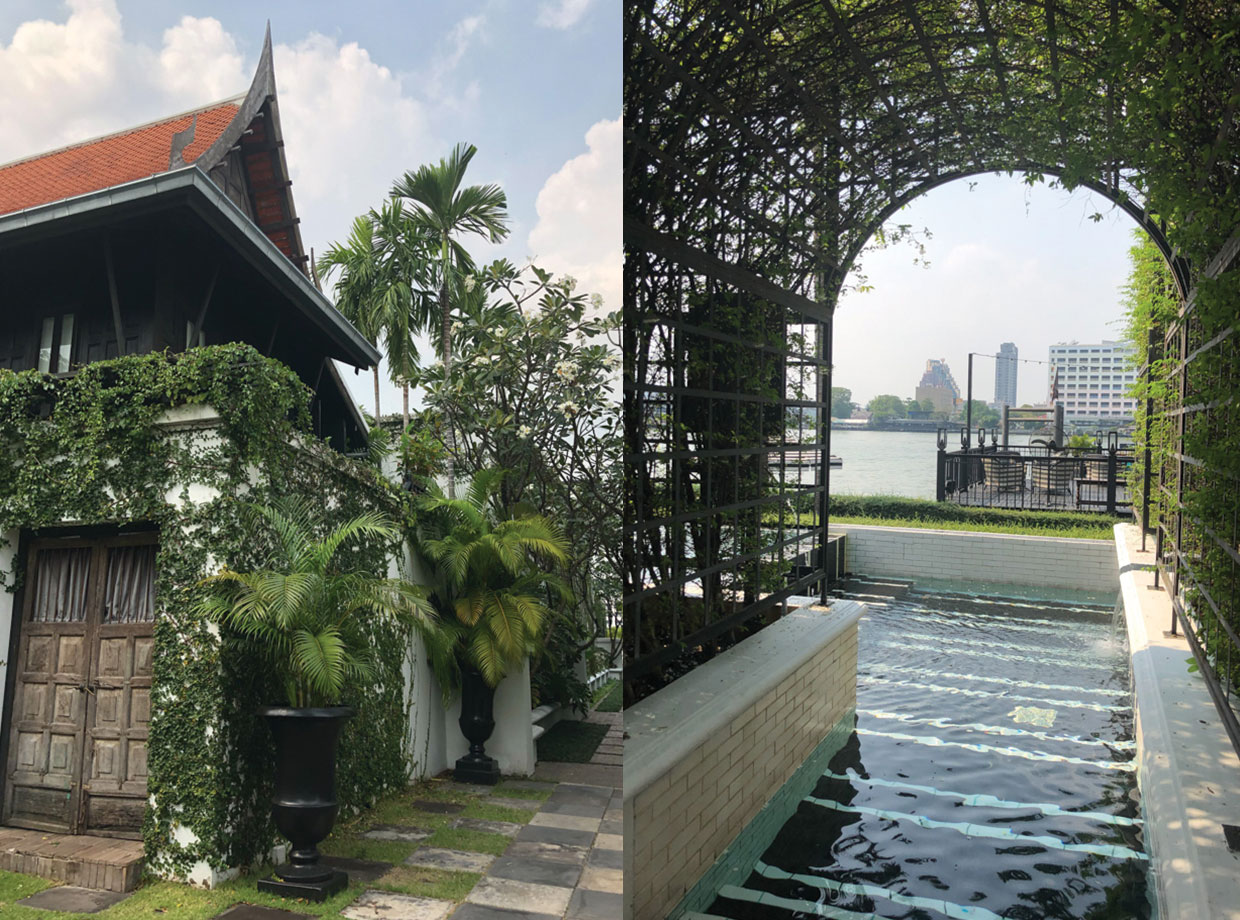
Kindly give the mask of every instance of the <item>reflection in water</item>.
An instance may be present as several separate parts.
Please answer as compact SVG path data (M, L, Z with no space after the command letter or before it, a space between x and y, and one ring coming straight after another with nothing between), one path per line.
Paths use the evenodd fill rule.
M911 918L1113 920L1149 917L1146 859L1133 768L1132 717L1123 634L1111 630L1111 609L1086 605L1013 603L956 592L930 592L888 582L852 582L843 594L878 603L862 622L858 682L858 714L853 731L741 884L722 887L706 913L736 920L817 917ZM899 639L913 630L920 636L915 648Z

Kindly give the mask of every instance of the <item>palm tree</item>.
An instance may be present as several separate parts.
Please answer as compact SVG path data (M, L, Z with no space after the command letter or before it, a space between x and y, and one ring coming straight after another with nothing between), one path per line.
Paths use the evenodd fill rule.
M459 234L477 233L496 243L507 236L506 195L496 184L461 187L465 172L476 151L474 145L461 143L455 146L449 157L405 174L393 187L391 194L407 200L407 213L416 225L434 236L437 242L439 270L438 318L445 382L451 382L451 310L449 288L457 269L472 269L472 261L468 253L454 237ZM451 418L445 424L448 452L446 460L449 495L455 497L454 466L456 442Z
M338 309L374 344L382 340L392 382L402 388L402 413L405 430L409 424L409 389L420 362L414 333L427 324L430 270L438 240L407 217L399 200L391 199L382 206L356 218L347 243L331 245L318 262L327 278L339 270L335 291ZM375 421L379 420L379 378L377 365L374 369Z
M397 526L379 514L367 513L352 518L319 538L315 512L309 501L284 500L273 505L246 505L252 524L267 530L275 545L261 569L242 573L226 568L199 583L208 589L197 609L210 620L227 625L256 647L284 686L290 707L330 706L339 703L347 685L376 679L375 661L365 626L366 617L384 614L410 623L425 639L435 669L446 680L449 645L422 591L399 579L384 578L367 571L342 569L335 558L342 546L363 538L391 541L399 537Z
M346 243L333 243L316 261L316 269L322 273L325 281L338 270L340 275L335 285L335 304L348 321L373 345L377 342L382 330L380 313L373 309L374 294L379 283L377 278L382 267L380 255L375 249L374 224L370 214L355 217L350 235ZM380 416L380 388L378 363L373 366L374 400L374 416L376 424Z
M558 528L540 516L523 512L509 517L498 510L494 499L503 473L485 470L475 475L463 498L448 497L432 482L430 495L421 500L413 551L442 627L454 642L459 662L475 667L488 685L495 688L511 666L537 650L548 609L544 600L549 592L568 599L567 587L544 566L566 560L566 543Z

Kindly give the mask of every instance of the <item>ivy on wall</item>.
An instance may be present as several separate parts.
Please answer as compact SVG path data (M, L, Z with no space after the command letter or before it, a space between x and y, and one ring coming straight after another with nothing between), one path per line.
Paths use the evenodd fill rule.
M243 524L242 504L289 494L313 495L324 508L324 527L372 509L405 518L404 497L373 468L347 459L312 437L308 409L312 394L292 371L244 344L197 348L182 354L155 353L90 364L70 378L0 370L0 532L98 525L144 525L160 529L148 787L152 799L143 830L148 868L162 875L183 876L200 860L217 870L251 864L268 853L277 836L270 820L271 753L269 736L256 708L281 699L280 690L239 644L194 612L198 581L224 563L243 570L261 558L265 537ZM379 679L374 686L353 688L344 702L358 709L341 737L337 791L343 808L362 807L409 779L408 703L402 671L413 640L406 626L378 619L369 624L377 652ZM344 563L383 572L400 547L373 543L342 550ZM208 405L220 416L217 426L176 428L162 424L170 407ZM22 583L23 558L0 578L11 592Z

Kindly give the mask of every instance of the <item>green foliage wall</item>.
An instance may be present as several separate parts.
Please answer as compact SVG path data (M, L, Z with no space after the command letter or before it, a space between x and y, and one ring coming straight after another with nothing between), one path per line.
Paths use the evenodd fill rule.
M198 580L224 563L242 569L260 558L263 538L251 536L241 519L242 502L292 493L312 494L323 501L325 524L371 509L401 517L404 498L372 468L344 458L312 437L308 409L311 393L290 369L241 344L195 349L184 354L147 354L88 365L71 378L0 371L0 533L75 525L154 525L160 530L148 788L154 800L143 827L148 867L163 875L184 875L201 860L216 870L251 864L268 852L276 836L269 817L271 741L255 707L280 701L280 693L240 646L194 612ZM412 640L406 628L379 621L370 624L382 667L376 687L356 688L347 702L359 710L344 730L338 767L339 797L344 808L363 806L408 778L408 710L402 668ZM174 429L160 423L171 407L210 406L219 414L218 426ZM397 546L369 545L351 547L348 562L384 572ZM18 558L13 571L0 574L10 592L19 588L25 561ZM195 842L175 842L178 827L191 831Z

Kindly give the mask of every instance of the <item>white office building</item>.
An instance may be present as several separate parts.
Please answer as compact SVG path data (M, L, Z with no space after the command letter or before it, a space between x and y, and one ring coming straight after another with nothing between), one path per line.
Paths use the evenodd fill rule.
M1049 350L1048 392L1053 396L1047 403L1062 403L1066 420L1123 418L1132 419L1137 402L1128 394L1136 379L1136 370L1132 363L1132 349L1128 344L1114 341L1104 341L1100 343L1083 344L1074 342L1052 345ZM1058 391L1056 395L1056 374L1058 374Z

